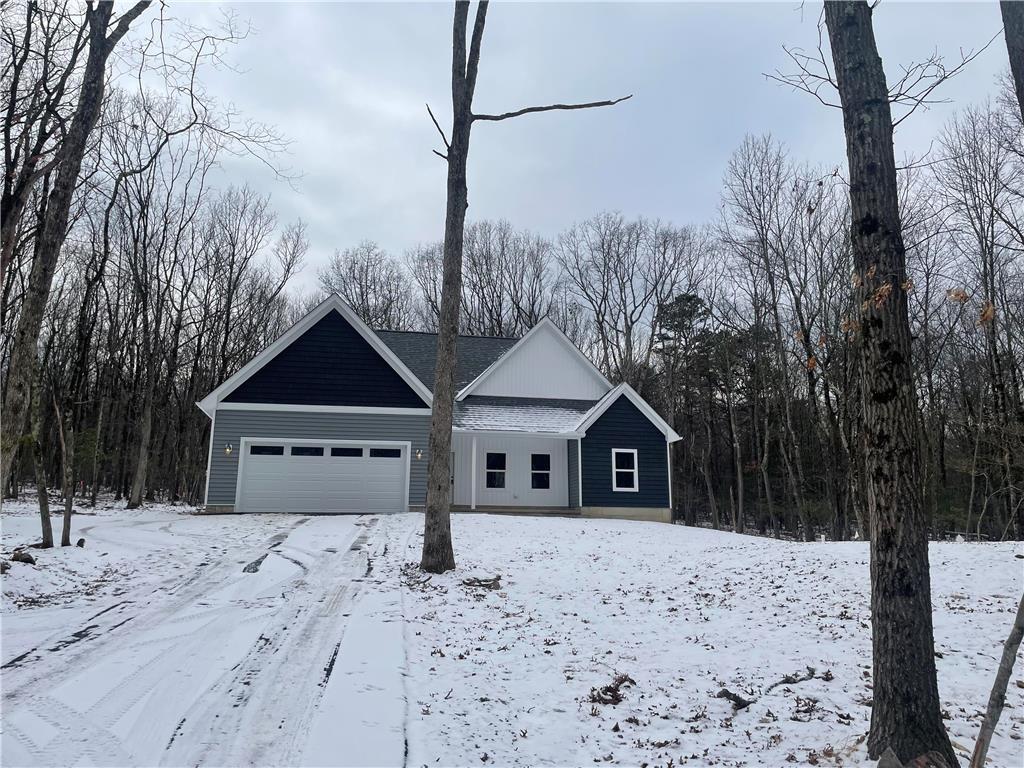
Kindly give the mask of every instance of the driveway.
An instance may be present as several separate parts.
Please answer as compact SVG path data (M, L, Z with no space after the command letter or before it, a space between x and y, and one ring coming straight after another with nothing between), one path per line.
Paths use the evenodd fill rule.
M371 571L374 552L387 544L380 518L267 516L258 518L173 516L159 515L154 519L100 519L77 528L95 557L106 547L120 556L116 583L105 586L99 599L71 600L69 605L6 611L3 620L3 765L193 765L294 764L318 759L303 760L311 733L318 730L318 710L339 661L339 652L354 609ZM345 658L344 664L357 667L366 660ZM132 547L132 558L124 559L124 547Z

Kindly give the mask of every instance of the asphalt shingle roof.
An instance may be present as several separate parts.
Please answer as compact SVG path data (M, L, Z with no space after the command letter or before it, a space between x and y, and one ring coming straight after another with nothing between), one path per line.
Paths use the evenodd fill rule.
M374 332L402 361L423 384L433 391L436 357L437 334L421 332L387 331L382 330ZM462 389L518 342L517 338L460 336L456 348L456 389Z
M486 431L490 430L553 433L571 432L598 401L591 400L548 399L513 397L481 396L470 395L460 402L456 402L453 420L455 428Z

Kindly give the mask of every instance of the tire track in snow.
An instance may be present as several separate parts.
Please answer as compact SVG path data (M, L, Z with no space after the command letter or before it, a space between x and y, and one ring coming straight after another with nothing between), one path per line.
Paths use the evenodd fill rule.
M284 604L272 617L258 639L239 664L221 676L185 714L161 761L164 765L199 764L256 765L284 764L301 751L314 712L321 698L346 627L344 609L357 598L368 560L368 545L378 523L377 517L356 523L363 528L349 548L320 551L304 575L301 598ZM283 543L271 551L287 557L303 551ZM309 672L317 669L324 670L318 681Z
M187 694L189 660L199 658L210 651L208 630L221 618L235 627L264 619L271 606L260 606L258 615L225 618L222 606L180 614L197 604L206 595L222 587L226 577L237 574L237 564L232 556L201 570L139 606L132 600L122 600L91 616L80 630L55 633L30 651L7 663L4 675L4 717L10 733L43 765L65 764L72 755L97 765L129 765L140 762L140 757L129 752L113 731L121 717L148 697L164 706L169 699L164 694ZM131 652L151 646L166 646L164 653L157 652L155 660L143 653L139 666L85 713L61 701L52 692L113 657L133 659ZM21 715L46 722L57 733L42 744L10 721L18 722ZM158 632L163 628L199 619L199 625L187 632L169 635ZM309 518L302 518L290 524L285 537ZM263 547L280 542L276 533Z

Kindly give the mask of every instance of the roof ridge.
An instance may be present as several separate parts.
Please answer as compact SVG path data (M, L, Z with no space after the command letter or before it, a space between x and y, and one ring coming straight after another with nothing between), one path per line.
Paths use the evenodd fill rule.
M377 329L373 329L375 333L392 333L425 335L436 336L438 332L411 330ZM508 336L487 335L465 334L459 334L458 338L476 338L517 341L522 337Z

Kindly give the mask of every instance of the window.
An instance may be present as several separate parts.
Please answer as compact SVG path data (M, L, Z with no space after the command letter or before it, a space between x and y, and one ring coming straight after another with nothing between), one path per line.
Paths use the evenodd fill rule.
M370 458L401 458L401 449L395 448L370 448Z
M490 489L501 489L505 488L506 461L506 453L486 453L486 487Z
M550 458L550 454L531 454L531 489L550 489L550 473L551 467Z
M290 452L292 456L302 456L307 457L320 456L324 456L324 448L319 446L292 446Z
M331 447L331 457L363 457L363 449L358 447Z
M250 448L250 455L271 455L280 456L284 454L284 446L264 445L252 445Z
M612 449L612 491L638 491L637 449Z

